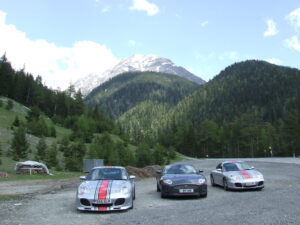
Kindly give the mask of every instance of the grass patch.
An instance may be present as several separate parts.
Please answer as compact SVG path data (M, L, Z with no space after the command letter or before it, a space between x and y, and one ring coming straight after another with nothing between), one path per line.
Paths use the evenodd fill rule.
M171 163L179 162L184 160L187 158L185 156L177 152L176 151L176 155L175 159L173 159L172 158Z
M17 200L21 200L24 198L20 195L1 195L0 193L0 201L4 201Z
M30 175L26 174L22 175L18 174L9 174L10 176L11 177L7 178L0 179L0 182L13 181L17 181L32 180L36 180L55 179L65 179L77 177L84 175L83 173L77 172L52 172L53 174L52 176L44 174L38 174Z

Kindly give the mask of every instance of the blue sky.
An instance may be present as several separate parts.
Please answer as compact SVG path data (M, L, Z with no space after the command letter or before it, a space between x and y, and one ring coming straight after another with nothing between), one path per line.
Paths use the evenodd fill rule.
M152 54L171 59L176 64L184 67L207 81L211 79L227 66L233 63L249 59L256 59L265 60L280 65L300 68L300 0L212 0L208 1L200 0L52 0L0 0L0 55L5 53L15 69L23 68L34 75L42 75L45 84L54 88L59 87L63 90L72 82L91 73L100 73L114 65L120 60L135 54Z

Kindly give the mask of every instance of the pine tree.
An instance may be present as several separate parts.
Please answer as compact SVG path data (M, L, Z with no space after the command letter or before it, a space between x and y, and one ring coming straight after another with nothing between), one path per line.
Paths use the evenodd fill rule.
M49 168L56 167L58 165L57 152L57 145L54 141L46 153L46 163Z
M37 155L39 158L40 159L44 161L45 161L46 157L47 147L47 145L44 138L41 138L38 143L36 147L37 149Z
M7 104L5 108L8 110L11 110L12 109L14 104L13 105L13 101L9 99L7 102Z
M13 141L12 139L11 147L13 158L14 160L18 160L21 158L25 158L27 155L27 153L29 145L26 138L25 129L22 127L18 127L14 132Z
M18 117L19 116L16 116L12 125L12 126L19 127L20 123L20 121Z

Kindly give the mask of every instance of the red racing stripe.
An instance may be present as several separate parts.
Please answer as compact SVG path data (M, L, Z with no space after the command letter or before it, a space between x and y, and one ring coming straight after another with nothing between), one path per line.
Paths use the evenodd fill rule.
M107 197L107 193L108 185L110 181L108 180L103 180L100 186L98 194L98 200L105 200ZM105 211L107 207L99 207L98 210L101 211Z
M251 177L248 173L242 170L239 171L243 174L242 175L247 179L250 179Z

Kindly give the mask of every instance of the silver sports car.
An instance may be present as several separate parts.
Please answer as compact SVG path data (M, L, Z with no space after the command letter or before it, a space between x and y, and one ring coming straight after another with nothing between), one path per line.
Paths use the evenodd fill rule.
M254 189L261 190L264 186L264 178L262 174L258 171L253 168L255 167L250 167L247 162L241 161L237 161L233 160L231 161L226 161L218 164L215 170L211 171L210 177L212 186L218 185L223 186L225 190L232 189Z
M112 167L108 166L102 167L96 167L92 169L86 177L84 176L80 177L83 181L78 187L76 198L76 206L77 210L88 211L106 211L121 210L125 210L133 208L133 201L135 198L135 185L134 180L135 176L129 176L125 168L116 166Z

